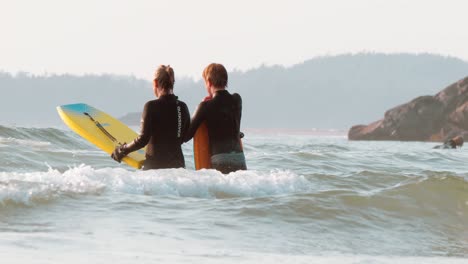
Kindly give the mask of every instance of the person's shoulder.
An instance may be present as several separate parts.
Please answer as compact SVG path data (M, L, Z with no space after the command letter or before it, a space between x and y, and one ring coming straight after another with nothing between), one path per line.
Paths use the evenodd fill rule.
M154 108L157 104L158 103L156 99L155 100L151 100L146 102L144 106L144 109L147 109Z
M183 107L188 108L186 103L185 102L181 100L177 100L178 104L182 106Z
M240 103L241 101L242 103L242 96L241 98L240 94L236 93L233 93L232 96L235 101Z
M240 94L236 93L232 93L232 95L234 98L238 98L241 99L241 98Z
M210 110L207 110L212 108L213 101L212 100L209 100L205 101L201 101L198 105L196 109L196 112L204 112L208 111Z
M203 100L205 101L201 101L198 106L201 107L205 107L209 105L209 104L213 102L213 100Z
M156 99L148 101L145 103L145 107L146 106L154 105L158 103L158 100Z

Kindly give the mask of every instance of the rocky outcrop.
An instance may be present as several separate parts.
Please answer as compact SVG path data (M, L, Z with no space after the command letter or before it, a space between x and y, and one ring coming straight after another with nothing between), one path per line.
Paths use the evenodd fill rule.
M348 133L349 140L388 140L411 141L444 141L449 138L459 135L468 135L468 76L446 88L434 96L422 96L415 99L408 103L396 107L387 111L383 119L372 123L368 125L357 125L352 127Z

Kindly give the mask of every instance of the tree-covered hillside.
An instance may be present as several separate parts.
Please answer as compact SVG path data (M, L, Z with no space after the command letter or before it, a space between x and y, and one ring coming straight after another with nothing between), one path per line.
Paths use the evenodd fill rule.
M240 93L243 98L243 127L258 128L331 128L346 129L355 124L366 123L381 118L386 110L420 95L432 95L449 84L468 75L468 63L455 58L426 54L357 54L315 58L290 67L274 66L264 66L244 72L236 71L229 73L229 90ZM154 98L151 86L151 80L141 80L131 76L93 75L78 76L70 75L56 75L36 76L24 73L14 75L4 72L0 76L0 124L33 125L51 125L62 124L55 110L56 105L80 102L85 102L118 117L122 117L129 113L136 113L130 119L133 125L138 124L140 112L145 102ZM205 89L202 82L178 76L175 68L176 76L175 93L188 104L190 111L194 110L200 100L204 97Z

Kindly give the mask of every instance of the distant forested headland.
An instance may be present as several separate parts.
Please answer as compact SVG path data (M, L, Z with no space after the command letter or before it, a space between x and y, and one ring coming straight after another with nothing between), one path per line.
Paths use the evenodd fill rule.
M229 72L229 91L241 93L243 100L243 112L242 127L247 128L326 128L347 129L353 124L370 122L381 117L386 110L420 95L433 95L442 88L468 75L468 63L456 58L425 54L362 54L318 57L290 67L276 66L263 66L246 71ZM56 105L80 102L88 103L117 117L121 117L132 125L137 125L140 119L139 114L145 102L154 98L150 80L143 80L130 76L100 75L47 75L39 76L26 73L11 74L7 72L0 72L0 125L37 126L59 125L61 122L55 110ZM187 103L190 110L194 111L198 103L205 95L204 83L178 75L175 68L176 77L175 91L179 98Z

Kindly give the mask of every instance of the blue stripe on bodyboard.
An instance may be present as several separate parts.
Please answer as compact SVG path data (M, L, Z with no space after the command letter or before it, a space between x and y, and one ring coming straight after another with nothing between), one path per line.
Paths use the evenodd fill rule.
M91 115L96 114L96 109L86 104L82 103L77 103L79 104L74 104L64 105L60 106L61 109L66 112L69 112L82 115L85 112L89 113Z

